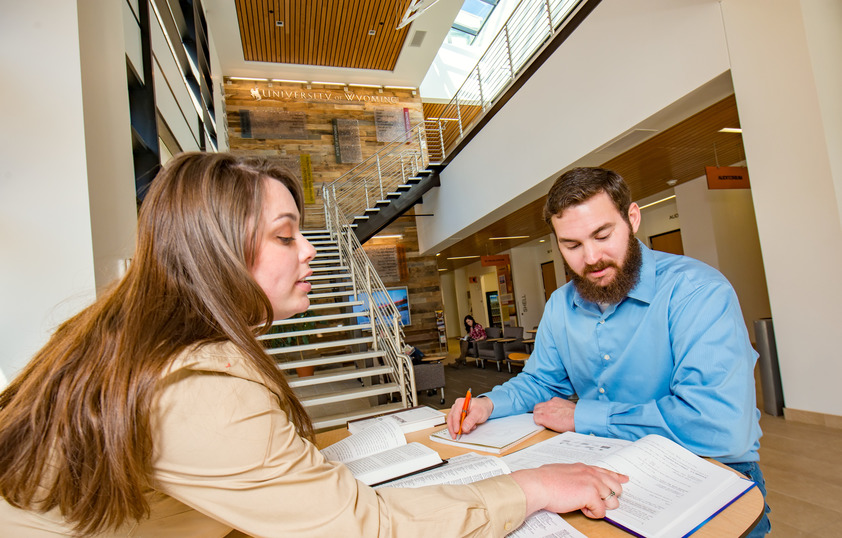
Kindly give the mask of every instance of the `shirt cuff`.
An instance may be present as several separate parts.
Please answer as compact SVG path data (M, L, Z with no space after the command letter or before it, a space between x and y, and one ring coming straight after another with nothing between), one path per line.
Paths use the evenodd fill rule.
M524 492L510 475L501 475L474 483L471 486L476 488L477 493L481 496L488 511L489 522L494 536L502 536L511 532L518 528L525 521L526 501Z
M596 400L578 400L574 413L574 427L576 432L586 434L591 434L601 436L609 436L609 419L611 408L611 402Z
M501 386L497 385L491 392L480 395L479 397L486 397L490 399L493 404L492 412L488 419L508 416L513 414L513 406L511 403L511 399L506 395L502 389L497 393L494 392Z

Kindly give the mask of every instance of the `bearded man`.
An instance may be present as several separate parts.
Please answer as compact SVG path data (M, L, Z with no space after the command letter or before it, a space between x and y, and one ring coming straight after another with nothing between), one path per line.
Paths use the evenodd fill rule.
M634 237L642 218L624 180L612 171L596 168L576 168L562 175L550 189L543 216L554 232L571 281L554 292L548 301L536 337L534 350L522 373L472 402L461 428L465 434L487 419L532 411L536 423L560 432L569 431L632 440L651 434L663 435L699 455L717 459L757 482L765 497L765 483L757 463L760 432L753 371L757 355L751 345L736 294L723 274L695 259L650 250ZM459 428L462 399L456 400L447 420L452 436ZM766 515L751 535L762 536L770 529Z

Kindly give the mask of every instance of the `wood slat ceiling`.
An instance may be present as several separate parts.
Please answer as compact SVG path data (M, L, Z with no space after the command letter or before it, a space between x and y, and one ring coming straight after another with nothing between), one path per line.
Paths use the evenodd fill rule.
M674 179L680 184L704 175L706 166L727 166L745 159L741 134L717 132L723 127L740 127L735 98L730 96L636 146L622 154L605 162L602 166L614 170L624 177L631 189L633 199L639 200L668 189L667 180ZM475 255L493 255L543 236L550 231L542 217L545 195L442 251L438 259L438 268L451 270L474 263L477 259L447 260L448 257ZM490 241L490 237L512 236L529 235L529 239Z
M393 70L409 30L410 26L395 30L411 0L235 0L244 59L250 61L380 70ZM277 21L283 21L283 27L277 27ZM376 35L369 35L369 30L374 30Z

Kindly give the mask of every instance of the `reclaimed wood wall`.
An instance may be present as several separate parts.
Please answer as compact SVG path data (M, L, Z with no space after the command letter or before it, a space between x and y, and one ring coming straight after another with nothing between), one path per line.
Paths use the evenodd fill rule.
M409 90L365 88L350 86L347 91L343 87L311 84L309 89L303 84L233 80L228 79L224 85L230 152L276 158L292 169L303 157L310 162L313 194L313 203L305 204L304 229L320 229L324 228L324 211L321 188L354 167L355 163L338 163L334 142L334 120L356 120L359 130L361 157L365 160L386 144L378 141L374 115L379 111L406 109L412 127L423 121L423 110L420 98ZM383 280L386 287L407 286L410 300L411 325L405 328L406 341L426 353L439 351L434 311L443 308L435 256L419 256L415 218L404 215L380 233L403 235L400 240L369 240L368 247L387 244L401 246L406 266L398 280ZM268 116L284 117L289 125L273 130L286 138L254 138L261 132L274 131L259 120ZM243 133L241 117L244 110L252 121L250 132Z

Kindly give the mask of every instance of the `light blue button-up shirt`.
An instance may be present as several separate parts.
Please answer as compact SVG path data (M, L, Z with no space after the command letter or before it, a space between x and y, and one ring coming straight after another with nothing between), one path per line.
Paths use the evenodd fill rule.
M760 435L753 370L757 355L750 343L736 294L728 281L718 271L694 259L650 250L641 244L642 260L640 280L623 301L601 312L598 305L583 300L571 282L555 291L547 304L536 337L535 348L522 373L488 393L495 407L491 418L530 411L536 404L557 396L579 395L574 416L576 432L633 440L654 433L670 438L698 455L712 457L725 463L757 461Z

